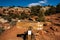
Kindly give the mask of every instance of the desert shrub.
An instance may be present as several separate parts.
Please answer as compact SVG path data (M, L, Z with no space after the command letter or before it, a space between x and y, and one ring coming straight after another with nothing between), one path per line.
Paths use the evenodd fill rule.
M60 13L60 2L58 5L57 3L56 9L56 13Z
M4 31L3 27L0 27L0 34L4 32Z
M56 23L53 25L60 26L60 24L56 24Z

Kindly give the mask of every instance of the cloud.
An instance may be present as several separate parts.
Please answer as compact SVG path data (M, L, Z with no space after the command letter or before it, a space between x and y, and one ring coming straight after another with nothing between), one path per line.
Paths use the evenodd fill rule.
M39 5L46 4L47 2L47 0L42 0L44 1L39 1L36 3L32 3L27 6L29 7Z
M39 5L41 4L39 3L32 3L27 6L29 7Z
M39 3L47 3L47 0L43 0L45 1L39 1Z
M39 1L39 3L47 3L44 1Z

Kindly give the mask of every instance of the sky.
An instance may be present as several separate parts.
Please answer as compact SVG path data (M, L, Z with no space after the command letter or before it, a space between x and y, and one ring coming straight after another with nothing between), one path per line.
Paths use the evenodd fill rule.
M39 5L43 6L47 5L51 5L56 6L59 2L60 4L60 1L58 0L0 0L0 6L20 6L27 7L28 6L29 7Z

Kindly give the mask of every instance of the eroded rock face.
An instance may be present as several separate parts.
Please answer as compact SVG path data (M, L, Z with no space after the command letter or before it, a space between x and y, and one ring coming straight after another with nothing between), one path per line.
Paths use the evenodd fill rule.
M7 14L11 13L16 14L21 14L23 12L27 13L25 14L30 14L31 12L32 11L28 8L23 8L17 7L11 8L7 7L9 8L0 8L1 12L0 10L0 14Z

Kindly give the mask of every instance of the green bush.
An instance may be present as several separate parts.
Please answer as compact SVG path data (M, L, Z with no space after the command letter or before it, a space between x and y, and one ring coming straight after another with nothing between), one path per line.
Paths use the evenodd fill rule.
M4 32L4 31L3 27L0 27L0 34Z

